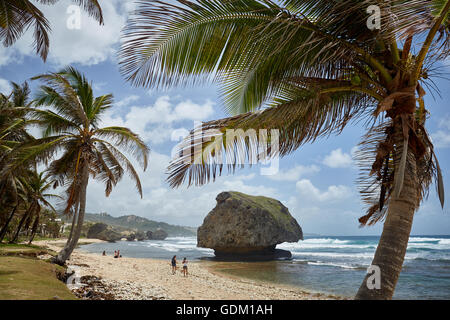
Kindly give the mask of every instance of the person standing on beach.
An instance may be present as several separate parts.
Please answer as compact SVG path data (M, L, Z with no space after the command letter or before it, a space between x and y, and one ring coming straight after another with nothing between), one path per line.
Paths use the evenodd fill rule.
M172 274L175 274L176 272L176 255L174 255L171 261L172 270Z
M186 256L183 260L182 265L183 263L183 273L184 277L187 277L188 273L188 269L187 262L188 262L186 258Z

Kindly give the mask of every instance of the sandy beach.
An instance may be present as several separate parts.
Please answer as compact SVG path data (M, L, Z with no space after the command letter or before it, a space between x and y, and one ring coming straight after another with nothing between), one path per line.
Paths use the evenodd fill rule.
M85 252L76 248L67 264L71 266L75 266L79 271L80 276L94 276L101 279L98 283L101 291L111 295L114 299L133 300L171 299L180 300L223 300L227 299L238 300L248 299L287 300L334 299L338 297L304 291L297 288L233 277L212 271L213 262L195 261L189 262L189 276L184 278L179 268L173 276L169 261L154 259L130 258L126 257L115 259L111 255L105 256ZM57 251L65 244L64 239L54 241L37 241L36 245L46 246L51 249ZM79 245L96 242L101 242L101 240L91 239L80 239Z

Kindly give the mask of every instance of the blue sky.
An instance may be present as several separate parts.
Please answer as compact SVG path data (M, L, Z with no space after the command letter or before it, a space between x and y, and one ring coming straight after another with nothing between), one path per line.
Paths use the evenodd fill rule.
M220 118L226 116L216 87L212 84L199 87L179 88L163 91L134 88L120 76L116 59L116 52L120 44L119 33L132 6L131 1L102 1L105 18L105 26L101 27L83 13L81 30L71 30L66 27L68 0L63 0L55 7L41 7L52 23L51 50L46 64L33 54L31 35L27 34L11 48L0 47L0 92L9 91L8 81L21 82L40 73L57 70L66 65L72 65L83 71L93 83L96 95L114 93L116 104L112 111L105 116L104 125L124 125L141 134L152 149L149 170L141 173L144 190L144 199L140 199L129 179L124 179L107 199L102 185L93 181L89 183L87 208L89 212L107 212L113 215L135 214L159 221L194 226L200 225L206 215L215 205L215 196L222 191L234 190L256 195L264 195L277 198L285 204L306 233L317 233L329 235L380 235L382 225L359 229L357 219L364 214L356 183L358 171L352 160L352 150L359 142L366 129L360 124L347 126L342 135L329 137L304 146L291 155L281 159L278 174L271 176L261 176L259 166L238 171L233 175L224 175L215 182L201 187L181 188L173 191L165 181L166 177L165 171L172 151L180 136L194 125L194 121L202 121ZM426 97L426 104L432 115L426 123L434 141L443 172L446 190L450 190L450 110L448 106L450 99L449 81L435 79L442 96L435 99L429 93ZM433 184L430 195L416 215L412 234L450 234L450 222L449 197L443 211L440 207ZM439 67L442 72L450 72L450 63Z

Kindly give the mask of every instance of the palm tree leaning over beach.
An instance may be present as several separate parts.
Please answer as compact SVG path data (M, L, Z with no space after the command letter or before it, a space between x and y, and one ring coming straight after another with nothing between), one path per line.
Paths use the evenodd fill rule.
M33 35L34 39L34 47L37 53L45 61L48 54L50 43L48 34L51 30L50 24L40 9L33 4L33 1L27 0L0 0L0 39L5 47L12 46L32 25L34 29ZM72 0L77 4L83 7L84 10L101 24L103 24L103 14L98 0ZM53 5L60 0L35 0L36 3L47 5Z
M86 77L72 67L68 67L60 72L45 74L35 77L34 80L40 80L44 83L40 88L35 100L35 109L31 111L31 115L44 130L42 138L20 148L15 154L15 161L12 169L30 161L45 161L51 159L48 168L49 175L56 180L54 186L65 186L67 199L64 204L64 214L72 213L74 229L64 248L60 251L54 261L59 264L64 264L71 254L77 243L81 233L85 213L87 188L90 176L106 185L105 193L108 197L113 188L121 179L126 171L134 181L138 191L142 198L142 186L136 170L124 152L133 156L146 171L149 149L139 136L127 128L117 126L100 128L101 116L113 105L113 96L109 94L95 97L91 86ZM38 109L43 106L49 109Z
M242 135L235 139L221 139L220 152L213 145L215 140L225 138L228 129L273 129L279 132L279 155L283 156L320 137L340 133L347 124L363 119L370 124L360 146L359 158L362 169L360 184L362 197L368 206L367 213L358 220L363 225L372 225L385 219L383 231L372 263L381 269L381 289L370 290L366 284L367 275L356 295L358 299L392 299L404 258L414 215L435 177L442 206L444 202L443 181L433 146L425 127L428 111L424 104L425 86L433 88L432 76L440 76L432 63L446 59L449 54L449 16L450 0L369 1L355 0L294 0L264 1L244 0L236 1L202 0L194 1L178 0L178 4L156 1L142 1L124 29L120 60L122 74L136 86L157 87L191 84L212 80L221 84L225 106L235 116L205 123L201 128L195 128L180 146L180 151L169 167L169 182L174 188L184 183L201 185L221 174L224 162L232 172L239 163L222 161L221 155L239 154L251 159L258 155L258 143ZM367 11L372 4L379 6L381 17L381 29L376 29Z

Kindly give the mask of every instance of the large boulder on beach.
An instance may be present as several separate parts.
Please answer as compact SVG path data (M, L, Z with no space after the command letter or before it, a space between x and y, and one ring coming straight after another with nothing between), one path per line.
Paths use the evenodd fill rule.
M96 223L89 227L87 234L87 237L93 239L98 239L106 241L111 242L119 241L122 237L122 236L123 235L116 231L111 227L104 223Z
M205 218L202 226L198 228L197 237L197 246L214 249L216 257L231 258L268 259L291 256L289 251L276 249L276 245L285 242L297 242L303 239L302 229L283 204L276 199L260 196L253 196L231 191L221 193L216 197L217 205Z
M147 240L146 234L143 232L138 231L135 236L137 241L142 241Z
M164 240L168 237L168 233L162 229L158 228L158 229L152 232L151 236L151 240Z

